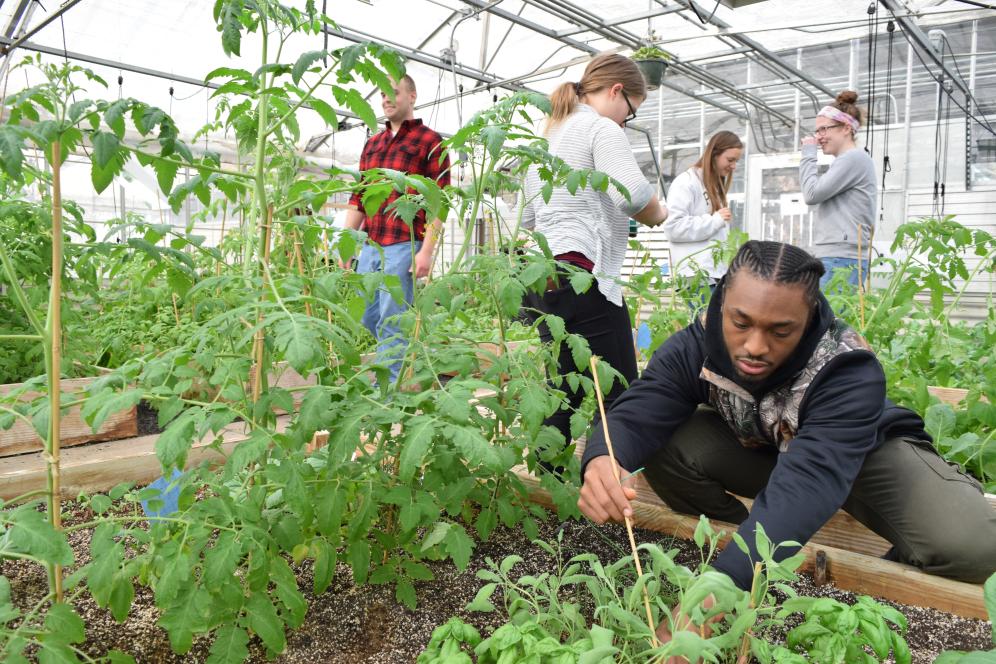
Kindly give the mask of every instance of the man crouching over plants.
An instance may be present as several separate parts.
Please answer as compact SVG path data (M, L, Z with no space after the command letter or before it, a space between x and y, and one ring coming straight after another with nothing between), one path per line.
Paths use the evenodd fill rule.
M741 247L713 295L705 315L669 339L655 353L645 371L614 403L607 416L614 453L623 475L644 465L649 486L674 510L737 524L756 561L755 523L762 524L771 542L806 542L841 507L894 546L886 557L919 567L928 573L980 584L996 569L996 512L988 505L979 483L942 459L935 451L920 416L887 400L883 368L862 338L834 314L818 287L824 265L797 246L751 240ZM581 511L597 523L630 517L635 492L616 483L601 425L596 424L582 461ZM749 589L753 574L753 562L736 546L727 546L713 564L741 588ZM733 494L755 498L750 512ZM778 560L798 552L793 547L780 547Z

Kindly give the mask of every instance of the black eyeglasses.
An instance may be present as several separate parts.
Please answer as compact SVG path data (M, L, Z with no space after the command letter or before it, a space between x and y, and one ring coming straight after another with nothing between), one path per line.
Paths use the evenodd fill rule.
M637 113L624 90L620 90L629 110L629 113L623 121L623 124L625 124L632 120L636 118Z
M839 122L835 124L829 125L821 127L815 129L814 134L815 136L820 137L824 136L830 129L845 126Z

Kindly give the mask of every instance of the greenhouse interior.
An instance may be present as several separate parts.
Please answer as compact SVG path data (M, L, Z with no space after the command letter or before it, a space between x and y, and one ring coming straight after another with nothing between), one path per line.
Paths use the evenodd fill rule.
M519 663L996 663L996 4L989 0L338 0L0 0L0 661L52 663L238 662Z

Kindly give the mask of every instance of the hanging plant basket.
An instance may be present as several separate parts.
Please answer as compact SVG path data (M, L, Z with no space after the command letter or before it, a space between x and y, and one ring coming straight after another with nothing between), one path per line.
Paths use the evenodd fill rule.
M669 63L663 59L640 59L635 61L637 65L640 69L646 81L648 89L655 89L659 88L662 82Z

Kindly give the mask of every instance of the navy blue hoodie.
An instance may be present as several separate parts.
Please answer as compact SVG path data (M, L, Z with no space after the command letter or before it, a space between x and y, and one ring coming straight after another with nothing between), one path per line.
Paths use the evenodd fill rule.
M812 381L800 405L798 433L779 457L765 488L756 497L749 516L738 529L749 546L753 560L760 560L755 548L755 523L761 523L772 542L796 541L804 544L844 503L867 454L887 438L903 435L930 440L918 415L887 400L883 369L872 352L859 350L841 354L830 361ZM789 382L804 369L821 338L835 318L825 298L820 294L817 310L792 356L770 376L756 383L743 380L735 371L722 336L722 282L710 302L705 325L699 320L671 337L655 352L644 372L615 402L607 416L617 462L629 472L641 467L665 447L674 431L691 416L700 404L708 404L709 384L699 377L703 366L745 388L759 403L764 394ZM735 546L727 546L713 564L728 575L743 589L749 589L753 574L752 561ZM608 454L600 421L596 421L582 460L582 471L590 459ZM775 559L785 559L799 550L793 547L781 547Z

